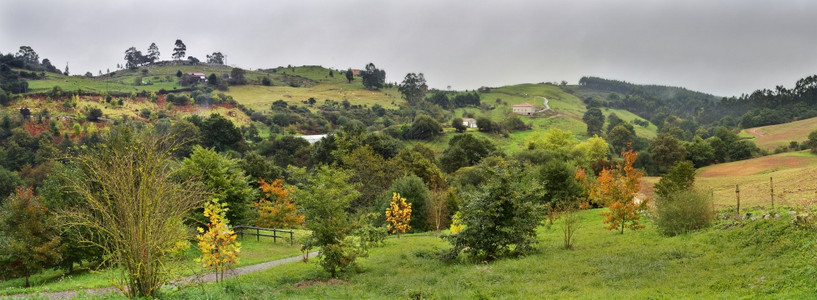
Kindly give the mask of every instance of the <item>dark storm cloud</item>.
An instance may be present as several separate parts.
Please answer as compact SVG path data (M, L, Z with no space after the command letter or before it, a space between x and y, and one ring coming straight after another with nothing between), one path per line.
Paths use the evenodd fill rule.
M29 45L60 68L68 61L72 73L103 71L123 62L124 50L133 45L144 51L151 42L156 42L164 59L169 59L175 39L180 38L187 44L188 54L203 60L208 53L220 51L226 54L228 64L251 68L314 64L337 68L362 67L370 61L387 71L388 81L400 81L406 72L423 72L432 87L463 89L516 83L566 80L575 83L584 74L644 83L677 85L721 95L736 95L781 84L791 86L798 78L815 73L817 42L817 3L810 1L416 1L56 1L7 0L0 4L0 51L13 52L21 45Z

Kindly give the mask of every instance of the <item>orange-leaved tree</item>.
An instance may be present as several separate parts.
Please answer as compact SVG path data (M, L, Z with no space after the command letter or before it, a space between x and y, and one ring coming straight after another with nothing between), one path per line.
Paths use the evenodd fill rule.
M586 183L587 194L591 201L598 204L607 206L608 211L600 214L605 217L604 223L610 225L605 229L612 230L617 229L623 234L625 228L629 228L633 230L644 228L638 221L640 218L640 211L646 207L646 201L641 201L635 197L636 193L640 190L640 179L644 174L637 171L633 166L638 154L630 148L629 150L621 153L625 163L619 165L614 169L603 169L593 183ZM577 171L577 177L586 181L586 177L582 176Z
M388 223L390 223L387 227L390 233L397 234L398 238L399 238L401 234L411 229L410 222L412 210L411 208L412 204L410 203L406 203L406 198L401 197L399 193L393 193L393 197L389 207L386 211L385 215Z
M272 228L290 228L302 225L304 221L304 215L299 213L296 206L293 202L291 197L292 187L284 187L282 179L277 179L270 183L265 182L262 178L259 181L259 187L262 191L262 198L253 204L258 208L258 215L256 219L256 226Z
M202 263L202 267L214 270L217 282L224 279L224 271L239 263L238 253L240 252L241 245L236 240L236 233L227 226L229 222L226 218L226 205L214 199L205 205L204 215L209 218L207 231L200 227L198 229L199 233L196 237L198 241L198 245L202 253L202 257L195 260Z

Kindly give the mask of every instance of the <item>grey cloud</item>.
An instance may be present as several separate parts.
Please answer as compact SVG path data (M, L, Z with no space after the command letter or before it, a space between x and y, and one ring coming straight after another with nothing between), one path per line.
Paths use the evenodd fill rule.
M0 52L15 51L21 45L29 45L60 68L69 61L72 73L96 72L123 63L123 51L132 45L144 51L151 42L156 42L165 58L169 58L175 39L181 38L188 46L188 55L204 58L209 52L220 51L227 55L227 63L247 68L273 67L283 65L317 64L334 68L362 67L370 61L387 70L388 81L400 81L407 72L424 72L432 87L463 89L518 83L567 80L574 83L583 75L595 75L634 82L677 85L725 96L736 95L781 84L789 86L797 79L814 73L817 60L813 54L816 47L817 4L812 1L621 1L367 1L54 1L8 0L0 4Z

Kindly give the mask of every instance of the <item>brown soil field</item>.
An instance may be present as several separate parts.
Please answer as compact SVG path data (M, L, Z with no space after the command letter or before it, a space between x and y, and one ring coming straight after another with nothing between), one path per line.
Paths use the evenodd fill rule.
M771 172L782 169L801 168L817 162L817 158L809 157L783 156L768 156L759 158L735 162L720 164L706 168L699 172L698 177L742 176L753 175L765 172Z

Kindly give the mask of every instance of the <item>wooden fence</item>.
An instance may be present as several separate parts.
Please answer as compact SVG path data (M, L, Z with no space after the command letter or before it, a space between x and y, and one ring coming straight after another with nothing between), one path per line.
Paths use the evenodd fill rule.
M261 236L268 237L273 237L275 243L277 243L277 239L280 238L284 239L287 237L284 235L279 235L279 233L284 234L289 234L290 245L294 245L294 232L290 230L286 230L278 229L257 227L249 226L245 226L239 225L232 228L240 237L243 240L245 234L250 235L256 236L258 242ZM270 231L273 234L269 234Z

